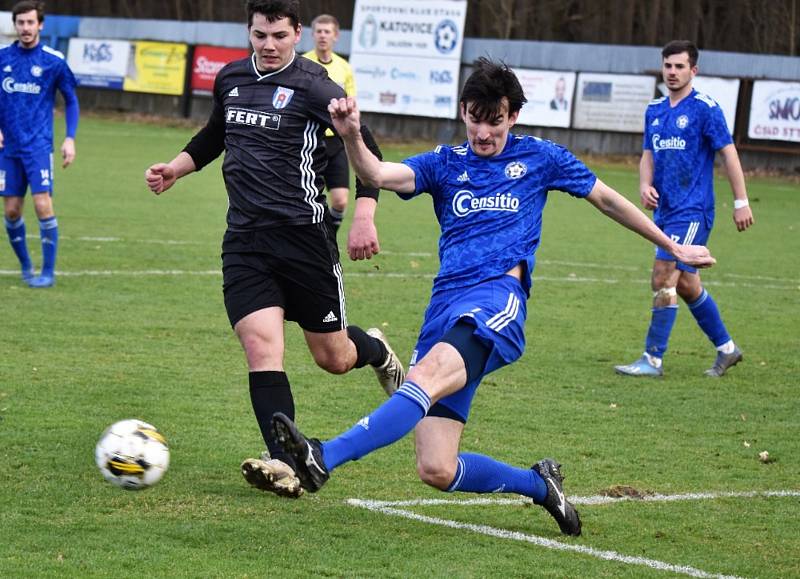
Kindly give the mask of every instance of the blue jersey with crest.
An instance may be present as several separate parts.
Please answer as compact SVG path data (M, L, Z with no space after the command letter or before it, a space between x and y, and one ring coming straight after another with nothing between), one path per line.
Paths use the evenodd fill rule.
M654 162L654 174L653 185L659 194L658 205L654 214L654 221L662 227L667 223L697 221L704 220L707 228L712 228L714 217L713 165L716 151L733 142L723 114L717 103L709 97L694 90L672 108L668 96L651 101L646 111L643 149L652 151Z
M72 102L77 108L77 98L75 94L76 81L64 58L63 54L40 43L32 49L24 49L17 42L0 49L0 128L4 137L4 154L13 157L24 156L53 150L53 112L56 88L60 91L68 105ZM74 138L78 119L68 119L67 136Z
M565 148L551 142L533 137L509 134L505 149L494 157L482 157L474 154L467 143L456 146L441 145L432 151L402 161L415 172L416 186L415 193L398 195L407 199L427 191L432 196L434 208L441 230L439 245L440 270L434 282L433 292L472 285L501 275L520 263L524 264L523 286L529 294L535 253L539 245L542 225L542 213L550 190L564 191L576 197L584 197L590 193L596 181L594 174Z

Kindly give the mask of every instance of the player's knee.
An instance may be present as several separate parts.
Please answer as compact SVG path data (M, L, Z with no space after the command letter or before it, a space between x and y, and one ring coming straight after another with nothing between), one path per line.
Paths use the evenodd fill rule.
M653 295L653 303L654 307L665 307L676 303L677 291L675 287L661 287L659 288L654 288Z
M447 490L455 478L456 470L455 465L451 466L441 463L429 463L418 461L417 466L418 475L422 482L440 490Z
M4 212L5 218L11 221L16 221L22 216L22 212L20 207L12 206L6 206Z
M283 350L270 344L258 335L251 334L239 335L240 342L245 353L249 368L257 368L272 367L276 364L282 364Z
M318 351L312 352L312 355L316 364L321 368L329 373L338 375L346 373L352 368L352 364L343 356L337 355L326 350L327 351Z

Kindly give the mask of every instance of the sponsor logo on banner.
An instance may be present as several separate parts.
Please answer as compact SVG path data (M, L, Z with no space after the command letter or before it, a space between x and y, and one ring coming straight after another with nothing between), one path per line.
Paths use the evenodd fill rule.
M248 56L249 51L244 49L204 46L200 45L195 48L192 65L191 84L192 91L202 94L209 94L213 91L214 83L217 75L225 65L231 62Z
M397 98L397 94L390 92L381 92L379 98L380 104L392 105L396 104Z
M449 70L430 70L430 82L433 84L453 84L453 76Z
M434 95L434 106L438 108L449 108L453 102L453 98L450 96Z
M439 23L435 31L435 38L434 42L437 49L440 53L445 54L452 52L458 43L458 26L451 20L445 20Z
M417 81L417 75L414 71L408 70L404 70L396 67L392 67L390 74L390 78L394 80Z
M111 45L106 42L85 42L83 49L83 61L89 63L96 63L111 62L113 59L113 53Z
M358 41L361 46L366 49L370 49L376 45L378 41L378 25L374 16L370 14L366 17L361 26L358 35Z

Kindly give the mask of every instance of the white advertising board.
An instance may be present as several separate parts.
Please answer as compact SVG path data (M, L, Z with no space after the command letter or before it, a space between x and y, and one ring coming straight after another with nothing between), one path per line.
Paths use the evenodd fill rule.
M575 96L573 128L642 133L644 128L644 113L648 104L654 97L656 78L651 76L580 73L577 79Z
M700 75L695 77L692 82L693 88L702 93L712 98L720 107L724 115L729 132L733 134L734 130L740 83L740 79L730 79L718 77ZM662 95L666 95L668 91L664 83L658 83L658 90Z
M800 142L800 82L755 81L753 85L748 130L748 137L752 139L775 140L795 142Z
M378 111L384 113L446 118L454 118L457 111L457 82L460 65L459 61L417 58L389 59L383 56L358 55L351 58L350 62L357 80L357 100L359 108L366 111Z
M366 111L444 118L455 118L457 110L458 83L467 4L466 0L357 0L354 11L350 62L356 79L359 107Z
M131 52L131 43L127 41L80 38L70 38L67 61L80 86L107 88L121 90L128 68Z
M573 97L576 78L576 72L565 72L522 69L514 69L525 94L527 101L523 106L517 122L522 125L536 126L569 127L573 102Z

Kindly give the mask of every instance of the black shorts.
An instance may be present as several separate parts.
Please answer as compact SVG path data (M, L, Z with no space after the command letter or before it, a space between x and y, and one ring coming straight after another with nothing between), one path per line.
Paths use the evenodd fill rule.
M335 136L325 137L325 141L327 158L327 166L324 173L324 178L326 186L329 191L334 188L349 188L349 184L350 178L348 161L343 143L340 137Z
M223 288L225 307L232 326L249 314L265 308L277 306L283 308L285 319L297 322L305 330L323 333L339 331L347 328L343 276L336 243L325 223L312 225L283 227L244 232L226 231L222 242Z

